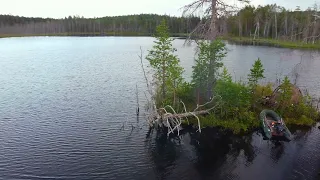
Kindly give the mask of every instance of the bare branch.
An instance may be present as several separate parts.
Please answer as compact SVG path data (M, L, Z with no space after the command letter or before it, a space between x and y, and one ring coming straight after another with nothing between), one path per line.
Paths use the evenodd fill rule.
M192 112L189 113L194 116L198 121L198 130L201 134L201 130L200 119L198 117L197 115L196 117L196 114Z
M140 60L141 65L144 75L144 79L145 77L147 87L150 92L149 92L152 96L152 93L149 83L145 70L143 63L143 53L141 45L140 48L140 55L138 55L138 56Z
M177 114L173 108L171 107L173 106L167 105L166 104L165 108L168 107L175 113L173 114Z

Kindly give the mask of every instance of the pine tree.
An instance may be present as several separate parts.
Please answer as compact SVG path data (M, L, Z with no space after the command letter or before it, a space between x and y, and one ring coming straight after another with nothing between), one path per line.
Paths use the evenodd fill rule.
M225 82L232 82L232 78L231 74L230 74L225 66L224 65L223 70L220 76L220 79Z
M292 88L291 83L288 77L286 75L281 85L280 88L282 92L281 91L280 98L280 104L285 105L283 106L287 106L290 103L293 92L292 93Z
M249 76L248 80L249 82L249 86L254 90L257 85L259 80L263 79L264 78L265 78L263 74L264 73L264 69L260 59L259 57L254 63L252 68L250 70L250 74L247 76Z
M195 60L195 66L193 66L192 82L198 90L198 93L203 90L206 90L207 96L207 101L212 95L211 91L212 93L213 86L217 78L218 70L223 66L222 59L225 57L226 53L226 48L224 43L220 40L216 40L209 42L207 41L203 41L199 43L199 51L200 49L198 56ZM199 101L199 97L198 95L198 99Z
M159 26L157 26L156 32L155 36L156 40L152 50L150 50L146 58L150 63L151 67L156 71L155 74L156 80L160 89L162 96L157 103L163 103L166 99L168 94L173 94L173 103L175 103L176 97L176 91L178 87L183 81L182 74L184 69L179 65L180 61L178 57L173 53L177 50L172 47L172 43L173 39L169 36L169 29L164 19Z

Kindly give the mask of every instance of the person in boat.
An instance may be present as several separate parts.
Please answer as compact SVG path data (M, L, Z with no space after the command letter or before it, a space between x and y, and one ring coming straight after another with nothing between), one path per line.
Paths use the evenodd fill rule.
M274 132L279 135L281 135L284 130L284 128L281 122L275 122L275 121L271 123L272 128L275 130Z

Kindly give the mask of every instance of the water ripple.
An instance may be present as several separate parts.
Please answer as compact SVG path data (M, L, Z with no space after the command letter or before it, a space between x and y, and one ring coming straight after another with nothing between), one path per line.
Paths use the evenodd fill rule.
M319 149L320 131L315 128L307 132L301 131L297 132L293 141L289 143L275 144L263 140L257 133L241 137L219 134L216 130L205 131L201 134L187 131L180 138L171 139L148 130L144 118L135 118L136 104L136 85L138 85L140 103L147 102L143 93L146 87L139 60L136 55L140 53L140 44L146 50L152 47L153 38L141 37L138 45L136 38L112 37L82 38L70 37L44 38L13 38L0 40L0 81L1 85L0 90L0 179L122 179L257 179L287 179L311 179L315 177L320 165ZM267 79L271 80L278 76L273 72L288 74L291 67L300 61L300 56L293 54L288 61L278 57L278 48L248 47L228 45L232 50L224 60L225 65L239 78L246 75L256 57L261 58L267 71ZM307 80L298 82L302 86L311 87L310 92L319 95L319 59L307 59L301 68L301 77ZM184 76L188 79L192 71L193 57L193 47L182 47L183 41L177 40L173 43L179 50L182 62L186 69ZM282 49L286 56L294 51Z

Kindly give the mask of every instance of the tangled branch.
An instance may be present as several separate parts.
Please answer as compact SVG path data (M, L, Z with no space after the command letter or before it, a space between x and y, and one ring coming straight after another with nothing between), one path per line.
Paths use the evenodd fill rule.
M196 39L215 39L219 34L218 28L219 24L219 21L225 21L225 17L230 15L230 14L239 12L240 8L235 5L232 5L222 0L196 0L194 2L184 6L183 9L183 15L185 16L192 15L197 11L202 11L202 17L199 24L196 27L189 35L186 41L188 42L192 41L192 37L196 37ZM248 3L250 2L247 0L238 0L239 2ZM196 41L198 44L197 40Z
M200 120L199 116L208 114L222 103L220 103L221 98L221 96L215 96L219 98L217 101L217 98L213 97L210 101L205 103L201 105L197 105L197 108L190 112L187 111L185 104L181 101L180 102L183 106L184 110L185 111L181 113L177 113L175 109L171 106L170 105L166 105L166 106L157 110L157 113L160 114L158 117L154 117L152 118L154 123L152 124L158 123L159 127L165 126L168 130L167 135L173 134L176 130L178 134L179 137L182 122L185 121L189 122L188 118L192 117L193 118L197 119L198 126L198 130L197 131L201 133L201 127ZM216 99L216 103L214 106L208 109L204 110L199 110L199 108L207 106L212 103ZM168 112L169 108L171 112Z

